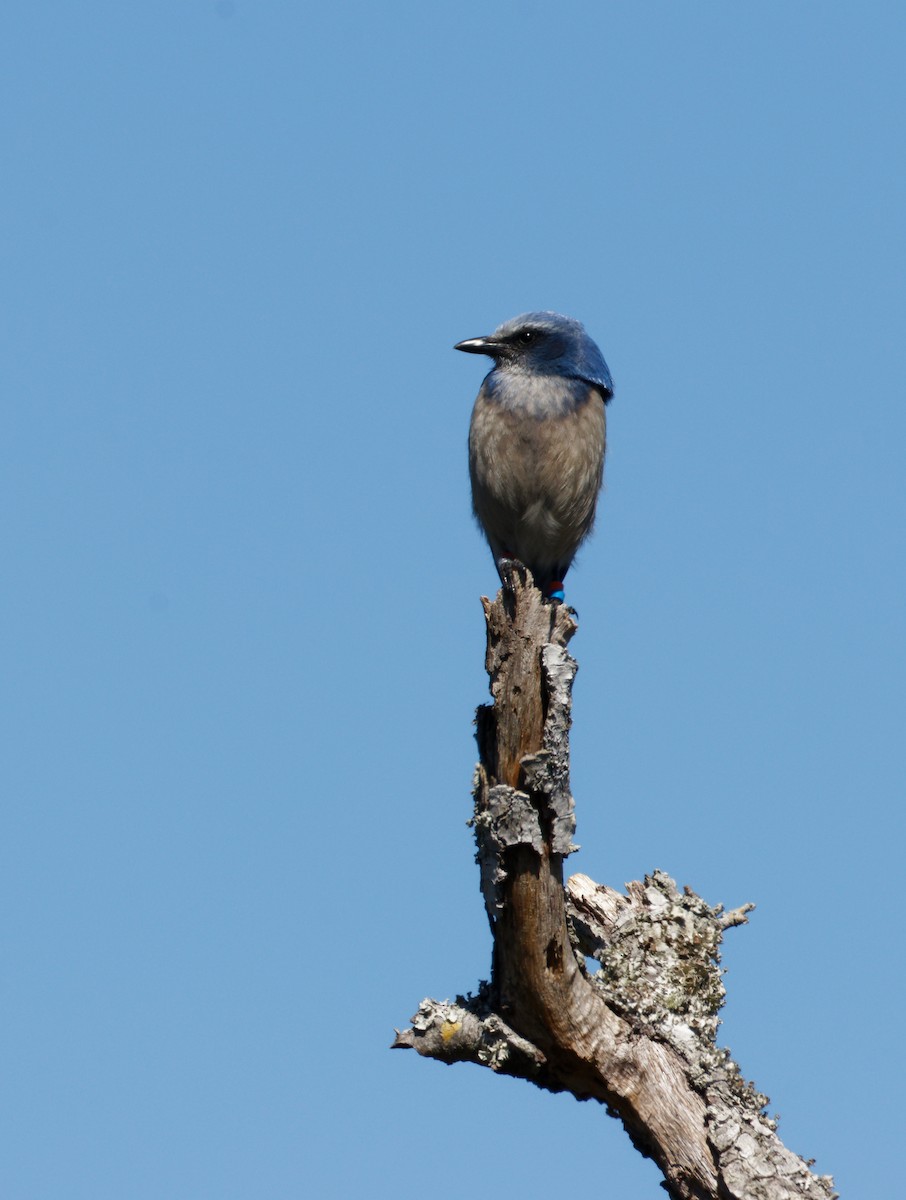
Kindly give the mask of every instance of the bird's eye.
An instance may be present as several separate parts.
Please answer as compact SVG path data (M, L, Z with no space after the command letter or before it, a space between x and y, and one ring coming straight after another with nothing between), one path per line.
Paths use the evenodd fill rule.
M536 335L533 330L526 329L521 331L518 335L518 339L521 344L526 345L532 344L535 340Z

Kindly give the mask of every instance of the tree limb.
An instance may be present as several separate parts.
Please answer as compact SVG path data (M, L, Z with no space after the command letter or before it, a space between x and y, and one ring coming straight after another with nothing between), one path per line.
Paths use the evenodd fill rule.
M494 704L478 709L474 823L483 896L494 939L491 982L453 1004L424 1000L409 1029L397 1033L394 1045L446 1062L471 1061L547 1089L601 1102L622 1121L635 1146L659 1165L668 1194L676 1200L829 1200L834 1196L831 1177L813 1175L804 1161L784 1147L764 1109L768 1099L757 1092L715 1040L723 994L718 948L725 928L745 923L752 904L724 913L658 871L627 887L627 896L578 874L563 885L563 860L573 849L574 815L569 783L569 736L572 684L578 667L565 648L577 628L569 609L543 600L525 569L516 565L494 603L484 600L488 639L486 662ZM585 966L586 957L601 964L592 975Z

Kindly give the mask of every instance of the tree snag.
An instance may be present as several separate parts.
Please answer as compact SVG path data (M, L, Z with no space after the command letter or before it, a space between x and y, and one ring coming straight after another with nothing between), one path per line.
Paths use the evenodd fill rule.
M569 782L569 734L572 685L578 665L565 649L577 627L569 608L543 600L526 570L516 563L495 602L483 600L487 624L487 666L493 703L478 708L474 823L483 896L494 940L491 981L453 1004L426 999L393 1044L445 1062L474 1062L553 1091L599 1101L620 1118L635 1146L659 1165L668 1194L676 1200L832 1200L832 1178L812 1174L807 1163L784 1147L758 1093L715 1039L724 992L718 963L723 930L747 922L748 904L730 912L711 906L660 871L627 886L626 895L577 874L563 884L563 860L573 850L574 814ZM597 959L599 969L589 974L584 959Z

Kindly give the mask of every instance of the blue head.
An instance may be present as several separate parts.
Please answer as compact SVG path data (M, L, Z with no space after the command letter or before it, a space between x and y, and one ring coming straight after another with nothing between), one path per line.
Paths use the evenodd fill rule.
M516 317L503 323L489 336L470 339L457 344L454 348L471 353L486 354L495 360L495 369L508 375L549 376L582 381L598 389L606 402L613 395L612 377L601 352L579 321L555 312L531 312Z

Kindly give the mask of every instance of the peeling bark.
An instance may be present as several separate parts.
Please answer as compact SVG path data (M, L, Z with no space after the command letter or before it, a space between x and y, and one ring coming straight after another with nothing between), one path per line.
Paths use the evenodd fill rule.
M572 686L577 666L566 648L577 627L569 609L542 599L529 574L517 564L494 603L484 600L488 641L486 661L493 703L477 710L479 761L474 782L475 828L482 893L494 940L491 982L454 1003L426 1000L392 1045L449 1063L467 1061L531 1081L548 1090L596 1100L621 1119L635 1146L659 1165L668 1194L676 1200L830 1200L834 1195L831 1177L812 1175L808 1164L784 1147L764 1109L768 1099L743 1079L728 1051L716 1045L718 1013L724 999L718 949L725 929L745 923L752 904L724 913L658 871L621 893L576 874L564 886L563 861L573 849L574 806L569 783L569 736ZM586 970L586 957L600 964L594 974Z

